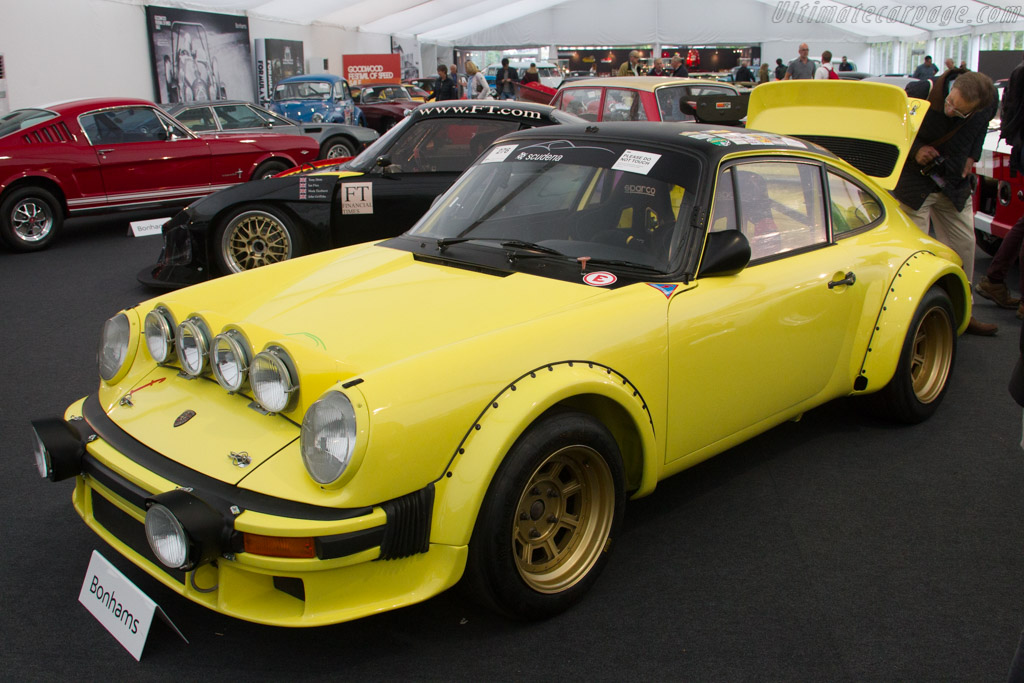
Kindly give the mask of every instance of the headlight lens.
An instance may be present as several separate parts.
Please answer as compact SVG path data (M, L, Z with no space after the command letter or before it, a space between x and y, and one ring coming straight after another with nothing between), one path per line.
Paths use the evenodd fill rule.
M329 484L340 478L351 461L356 439L356 418L352 403L344 394L332 390L313 403L303 418L300 436L300 449L305 467L312 478L320 484Z
M129 348L131 327L127 316L122 312L106 321L102 329L100 346L98 356L99 372L102 379L109 382L120 372L127 357Z
M193 377L198 377L206 370L208 354L210 346L210 335L208 326L199 318L194 316L182 322L178 327L175 343L177 352L183 371Z
M174 333L175 326L173 317L167 309L161 306L154 309L147 314L144 323L144 335L148 351L155 362L160 363L168 362L173 356L175 348Z
M145 533L150 546L156 556L165 566L173 568L181 568L188 563L189 542L186 534L181 524L168 508L159 504L155 504L150 507L145 516Z
M298 389L294 366L284 350L273 345L254 357L250 370L249 379L255 398L266 411L274 413L281 412L289 407L293 395Z
M229 330L214 337L211 359L214 374L219 384L230 392L238 392L244 386L252 355L244 338L237 330Z

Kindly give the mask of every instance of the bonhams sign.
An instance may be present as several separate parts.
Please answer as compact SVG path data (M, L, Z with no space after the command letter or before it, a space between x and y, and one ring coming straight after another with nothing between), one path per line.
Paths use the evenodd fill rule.
M400 54L356 54L356 55L342 55L344 76L351 86L357 86L392 83L396 84L401 82L401 71Z

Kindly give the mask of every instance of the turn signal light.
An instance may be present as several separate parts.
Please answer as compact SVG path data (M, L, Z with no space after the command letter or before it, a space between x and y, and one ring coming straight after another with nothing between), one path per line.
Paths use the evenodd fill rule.
M245 552L266 556L277 557L306 558L315 558L317 554L313 537L274 537L248 533L244 533L244 548Z

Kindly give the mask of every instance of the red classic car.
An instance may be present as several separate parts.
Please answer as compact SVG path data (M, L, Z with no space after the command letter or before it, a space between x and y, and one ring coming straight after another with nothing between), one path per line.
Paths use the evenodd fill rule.
M412 95L405 86L392 84L383 84L363 87L359 92L356 102L365 119L364 125L375 130L379 133L383 134L403 119L407 112L419 106L423 102L414 100Z
M183 206L194 199L239 182L269 176L318 156L318 144L308 137L274 134L224 134L200 138L152 103L140 99L106 98L66 102L39 108L20 109L0 117L0 237L12 250L25 252L43 249L53 243L66 217L126 210L139 211Z

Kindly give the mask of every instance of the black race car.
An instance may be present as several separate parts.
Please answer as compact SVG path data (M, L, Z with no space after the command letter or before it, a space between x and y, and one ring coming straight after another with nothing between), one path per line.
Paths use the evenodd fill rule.
M144 269L137 277L143 284L161 288L174 288L332 248L395 236L412 226L438 195L442 194L495 138L512 131L539 126L582 121L573 115L531 102L444 102L423 104L354 159L339 164L325 161L305 165L272 178L219 191L189 205L163 226L164 245L157 264Z

